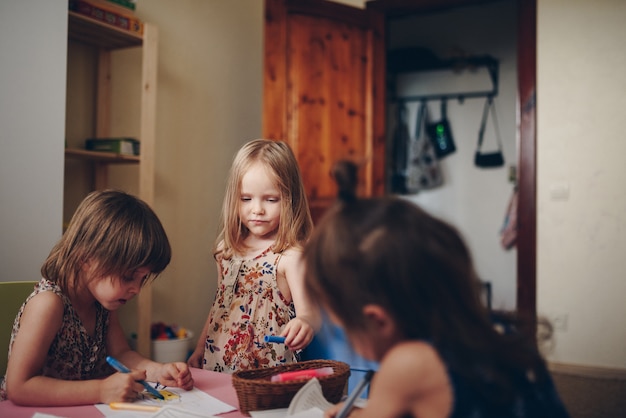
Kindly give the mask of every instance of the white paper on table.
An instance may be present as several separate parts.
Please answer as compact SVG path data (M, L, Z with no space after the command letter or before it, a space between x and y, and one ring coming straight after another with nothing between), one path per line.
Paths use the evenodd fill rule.
M287 416L290 417L300 412L307 411L313 408L317 408L323 411L334 405L327 401L323 394L321 384L317 378L311 378L295 395L291 402L287 411Z
M213 415L207 415L201 414L177 407L178 406L166 406L152 416L154 418L185 418L189 417L208 418L217 418Z
M139 405L145 405L167 407L174 409L185 410L189 416L192 412L195 416L208 417L237 410L236 408L196 388L189 391L180 388L172 387L167 387L167 391L178 395L177 399L171 400L162 400L146 398L133 402ZM108 404L97 404L96 407L100 412L106 416L113 416L120 418L127 416L129 411L117 410L111 409ZM149 417L158 416L163 418L177 415L158 415L167 412L163 409L155 413L139 412L133 411L134 416L141 417Z
M251 418L286 418L287 408L280 408L278 409L263 410L253 411L249 411Z
M59 416L38 412L37 412L30 418L64 418Z
M290 418L324 418L324 410L321 409L317 407L312 407L312 408L305 410L299 412L288 416Z

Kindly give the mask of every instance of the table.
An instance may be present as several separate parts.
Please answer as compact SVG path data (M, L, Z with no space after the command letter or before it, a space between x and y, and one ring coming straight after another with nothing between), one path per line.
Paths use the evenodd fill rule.
M64 407L26 407L18 406L9 401L4 401L0 403L0 417L5 418L30 418L37 412L70 418L99 418L104 416L95 406L91 405ZM193 368L192 373L196 387L212 396L237 408L239 408L236 392L231 382L231 374L221 373L201 369ZM228 418L249 418L238 410L218 415L219 417Z

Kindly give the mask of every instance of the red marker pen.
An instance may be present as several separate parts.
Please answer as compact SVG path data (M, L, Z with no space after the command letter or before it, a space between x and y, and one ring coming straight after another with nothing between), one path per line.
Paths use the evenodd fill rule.
M320 377L329 375L333 374L333 368L331 366L315 369L309 369L286 372L280 373L271 377L271 382L283 382L293 380L301 380L310 379L314 377Z

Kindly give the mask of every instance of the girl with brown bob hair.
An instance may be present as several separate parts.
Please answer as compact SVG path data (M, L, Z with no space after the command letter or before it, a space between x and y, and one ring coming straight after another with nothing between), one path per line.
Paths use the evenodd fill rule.
M137 381L146 379L166 385L192 389L193 381L187 364L182 362L163 364L152 361L131 350L121 327L116 311L139 293L144 284L158 276L171 261L171 248L163 226L151 208L138 198L120 191L106 190L93 192L81 202L61 239L53 248L41 269L42 278L20 309L15 320L10 342L8 364L1 395L19 405L54 406L105 403L135 400L145 388ZM112 356L132 369L131 373L117 373L106 361L107 356Z

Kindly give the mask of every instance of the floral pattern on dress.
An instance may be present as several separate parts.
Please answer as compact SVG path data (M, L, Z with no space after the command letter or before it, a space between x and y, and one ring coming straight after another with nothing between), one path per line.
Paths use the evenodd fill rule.
M290 319L295 318L295 310L292 302L286 300L277 287L276 273L281 256L269 248L251 259L232 258L228 259L218 259L222 278L209 315L203 367L209 370L231 373L237 370L275 366L296 361L293 352L282 344L264 343L264 335L279 335Z
M8 357L10 358L13 343L20 327L21 317L27 302L40 292L51 291L60 297L63 302L64 310L62 324L53 341L48 351L47 358L40 375L65 380L84 380L101 378L110 375L115 372L107 363L106 337L109 324L109 312L96 302L96 325L94 335L90 337L68 298L57 284L47 279L41 279L32 292L21 307L14 322L9 346ZM6 400L6 374L0 388L0 400Z

